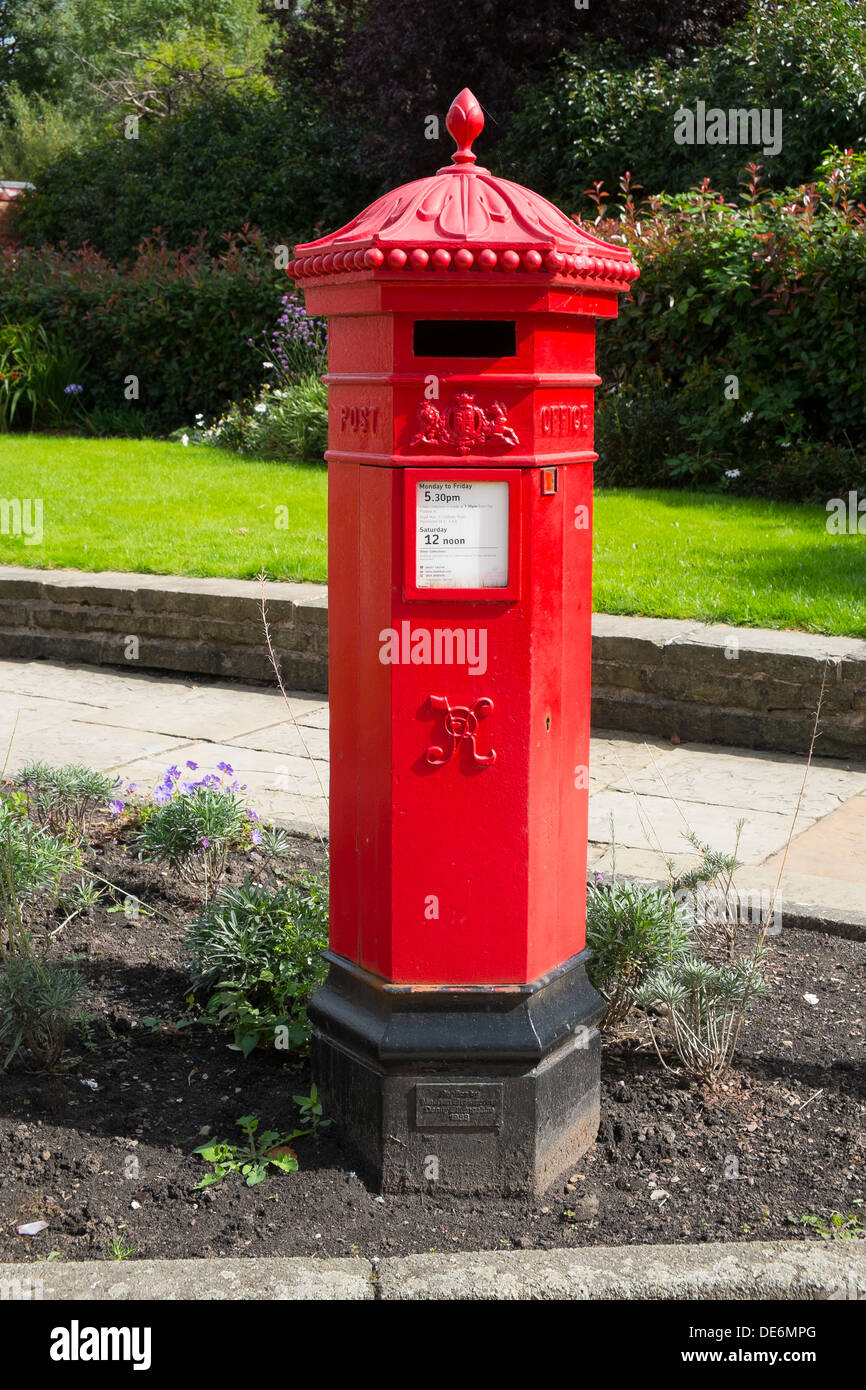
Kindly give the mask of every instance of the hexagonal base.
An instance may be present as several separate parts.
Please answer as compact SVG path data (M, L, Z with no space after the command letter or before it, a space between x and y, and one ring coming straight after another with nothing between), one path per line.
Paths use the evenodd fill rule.
M417 990L387 984L332 954L328 980L311 1002L310 1013L318 1027L313 1042L313 1077L323 1097L325 1114L335 1119L361 1173L383 1192L445 1191L456 1194L539 1195L579 1157L595 1138L599 1116L600 1038L595 1026L604 1005L585 977L586 951L536 982L521 987Z

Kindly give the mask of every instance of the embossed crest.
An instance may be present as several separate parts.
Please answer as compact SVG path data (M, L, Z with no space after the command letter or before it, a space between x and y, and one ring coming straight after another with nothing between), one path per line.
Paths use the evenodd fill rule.
M508 422L507 410L501 402L494 402L486 409L477 403L475 395L470 392L462 391L457 393L452 403L441 411L430 401L424 399L418 407L417 418L418 429L410 442L410 448L426 445L445 446L461 457L486 444L495 444L502 448L511 448L519 443L518 435Z

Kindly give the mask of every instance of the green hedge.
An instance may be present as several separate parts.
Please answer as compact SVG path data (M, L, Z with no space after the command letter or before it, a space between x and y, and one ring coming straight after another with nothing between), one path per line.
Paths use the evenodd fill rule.
M90 363L83 373L81 403L97 427L107 419L118 433L167 432L190 421L195 414L215 415L228 403L258 389L263 377L262 358L248 343L275 325L287 284L285 272L275 269L272 251L258 233L227 239L219 256L199 246L179 253L148 240L130 263L119 267L88 248L76 251L51 248L0 252L0 321L41 323L55 337L75 345ZM125 399L128 377L138 377L139 400Z
M333 137L328 117L305 106L298 95L294 104L266 93L223 93L188 107L170 119L142 119L138 139L124 139L121 132L101 133L78 150L61 155L35 175L36 191L15 202L16 234L21 242L32 247L63 241L76 248L86 242L115 261L131 256L142 239L156 234L171 247L188 246L200 236L214 255L221 249L225 232L240 232L246 225L258 226L271 243L288 244L312 238L323 223L336 226L355 214L373 196L374 184L364 182L354 165L350 140Z
M585 205L584 192L598 180L614 192L626 170L649 193L685 191L707 177L725 193L736 194L743 164L750 159L763 163L767 180L779 189L810 180L823 151L831 146L862 148L866 135L866 31L862 4L839 0L756 0L745 19L725 31L720 42L678 62L656 59L634 64L612 43L600 49L587 46L564 60L564 71L553 80L528 88L498 152L499 166L573 212ZM677 144L674 138L675 114L680 105L695 113L699 101L724 111L755 108L782 111L782 148L776 156L738 144Z
M763 196L759 186L734 205L707 191L659 200L651 217L629 207L620 221L599 224L602 236L627 240L641 268L641 277L615 324L605 326L600 335L600 372L606 383L600 392L596 436L601 481L622 485L696 484L801 500L838 495L866 485L866 213L851 195L866 177L866 156L846 158L837 152L827 160L818 183L810 188Z

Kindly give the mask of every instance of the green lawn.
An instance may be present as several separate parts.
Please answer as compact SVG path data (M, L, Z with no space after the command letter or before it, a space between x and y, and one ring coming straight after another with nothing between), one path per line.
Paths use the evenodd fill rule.
M43 498L44 538L42 545L24 545L22 537L0 535L0 563L253 578L263 567L273 578L323 581L326 576L326 473L322 467L247 460L213 449L170 443L6 435L0 438L0 498ZM824 508L739 500L717 495L655 491L606 491L596 495L595 608L600 611L686 618L767 627L786 627L866 637L866 536L829 535Z
M0 435L0 498L43 498L43 544L25 545L22 538L0 535L0 563L43 567L152 572L204 576L255 577L263 568L276 578L326 580L327 480L324 466L249 460L219 449L149 440L89 440L73 437Z
M823 506L795 505L682 492L613 490L599 493L596 500L594 606L596 611L685 618L761 627L794 628L832 634L866 637L866 535L831 535L826 531L827 513Z

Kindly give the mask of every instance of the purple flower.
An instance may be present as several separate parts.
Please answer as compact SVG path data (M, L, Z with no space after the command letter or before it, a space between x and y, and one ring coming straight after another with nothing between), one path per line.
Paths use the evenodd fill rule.
M185 763L187 768L194 771L198 769L198 764L193 761L189 760Z
M111 801L109 807L110 811L115 815L119 815L123 813L125 809L125 803L117 799Z
M210 839L206 837L202 837L199 842L199 844L202 849L211 847L211 843Z
M69 384L64 389L64 394L75 395L80 395L83 391L83 387L79 384Z
M261 844L263 838L261 830L256 829L251 830L251 839L253 844Z
M223 762L219 762L217 765L218 769L228 775L234 775L234 771L230 764Z
M159 784L155 789L153 795L153 800L158 804L162 805L171 800L172 792L171 787L164 784Z

